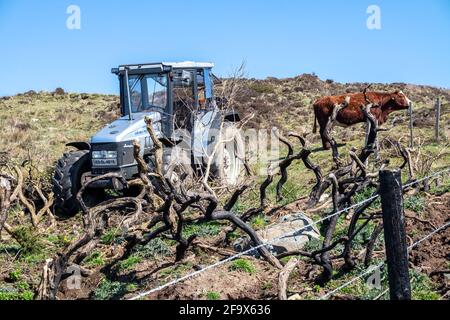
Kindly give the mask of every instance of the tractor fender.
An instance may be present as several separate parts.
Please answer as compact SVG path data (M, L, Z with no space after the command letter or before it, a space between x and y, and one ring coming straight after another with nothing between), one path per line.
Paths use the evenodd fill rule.
M239 113L235 111L229 111L231 112L227 112L224 116L224 121L234 122L238 122L242 120L241 119Z
M71 142L66 144L67 147L73 147L77 149L78 150L90 150L91 148L91 147L90 143L86 142Z

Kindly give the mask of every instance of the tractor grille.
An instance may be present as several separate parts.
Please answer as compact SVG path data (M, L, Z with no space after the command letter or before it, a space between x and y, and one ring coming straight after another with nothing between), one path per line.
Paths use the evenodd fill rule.
M108 143L96 143L91 145L91 152L100 151L113 151L117 152L117 159L109 159L107 160L99 159L99 161L94 161L97 160L93 158L91 153L92 165L93 171L105 171L109 172L114 171L114 167L117 171L121 167L130 165L134 163L133 150L133 145L131 141L130 142Z

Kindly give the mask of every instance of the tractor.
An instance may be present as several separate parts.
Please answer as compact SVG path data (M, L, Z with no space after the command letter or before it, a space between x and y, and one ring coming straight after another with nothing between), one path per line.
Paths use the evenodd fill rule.
M243 168L243 141L237 125L241 120L238 113L226 107L227 101L223 98L214 98L214 85L220 80L212 73L213 63L199 63L187 61L175 63L157 63L122 65L110 71L118 76L120 87L120 117L92 136L89 142L73 142L66 144L73 149L66 153L57 161L54 176L52 180L55 199L55 212L63 216L73 216L80 210L76 196L81 187L90 180L88 193L93 199L98 198L107 190L114 190L118 192L130 192L120 181L134 179L138 174L138 167L134 157L134 149L133 142L137 140L141 147L140 155L148 165L149 170L155 170L153 143L146 125L146 118L150 118L154 132L163 145L163 173L174 182L204 175L206 166L210 169L208 179L218 180L220 184L235 185L241 179ZM116 173L125 179L109 178L101 178L109 173Z

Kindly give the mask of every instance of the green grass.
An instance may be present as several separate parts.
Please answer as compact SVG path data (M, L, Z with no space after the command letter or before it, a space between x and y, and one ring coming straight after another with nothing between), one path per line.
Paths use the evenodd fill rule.
M187 272L191 270L193 265L190 263L185 263L187 264L176 265L178 266L171 267L164 269L160 272L160 275L163 277L177 278L181 276Z
M112 282L106 279L103 279L95 290L93 296L94 300L105 300L118 299L129 291L127 289L127 284L120 282L116 281Z
M216 222L212 221L214 222L210 222L199 224L186 224L184 227L183 232L183 236L186 238L190 237L190 236L195 234L200 237L209 237L214 236L219 234L223 226L223 224Z
M155 259L165 257L172 255L172 251L170 245L164 240L160 238L156 238L151 241L144 246L137 246L135 249L135 254L145 259Z
M369 286L366 281L374 274L368 274L362 278L353 282L340 290L338 293L347 295L359 298L359 299L370 300L374 299L377 296L383 291L387 284L387 268L385 268L380 272L381 282L381 289ZM362 265L360 265L351 271L341 276L337 276L338 272L335 272L334 278L325 286L327 292L331 291L337 288L343 284L349 281L355 277L366 271L365 267ZM373 261L371 265L376 265L381 261Z
M312 252L318 250L322 247L322 243L323 241L322 239L318 239L312 238L310 241L306 242L303 248L303 251L310 252Z
M115 242L116 238L118 234L118 229L116 228L112 228L104 233L101 237L100 239L100 243L107 245L110 245Z
M371 197L375 193L376 189L372 187L368 187L356 193L353 198L353 203L358 203L363 201ZM379 197L368 207L373 209L377 209L381 208L381 201Z
M404 207L417 213L421 213L425 209L426 205L424 197L419 195L414 195L410 196L406 196L404 200Z
M207 300L220 300L220 293L213 291L208 291L206 294Z
M126 290L129 292L134 292L138 290L138 286L137 285L133 283L130 283L126 285Z
M63 247L69 244L70 244L73 239L63 234L51 234L46 237L47 241L51 242L52 243L56 246L59 247Z
M15 282L19 281L22 277L22 270L19 268L13 269L15 270L10 271L8 277L10 281Z
M14 290L8 291L0 289L0 300L33 300L34 298L34 294L32 291L28 290L20 291Z
M373 274L368 274L362 278L339 290L339 293L355 297L355 298L367 300L371 300L380 295L388 287L387 274L387 268L386 264L380 273L381 281L381 288L370 287L367 283L368 278ZM439 300L440 296L436 291L436 287L432 282L428 276L413 269L410 269L410 278L412 299L417 300ZM362 266L358 266L358 267L340 277L336 277L325 286L327 292L328 292L337 288L348 281L366 271L366 269ZM389 291L383 296L379 299L389 299ZM372 265L377 265L382 261L378 260L372 262ZM318 293L320 290L318 287Z
M27 158L29 152L34 155L34 164L42 169L52 168L53 164L62 154L66 149L65 144L72 141L84 141L111 120L111 104L118 101L118 96L85 95L85 99L81 99L81 94L69 94L58 96L43 92L33 96L15 96L5 101L0 101L0 142L4 147L3 151L7 152L14 160L21 161Z
M450 192L450 176L448 175L447 175L443 177L442 182L439 186L437 186L433 185L430 189L430 193L432 194L439 195L446 194L444 193Z
M410 270L410 279L412 291L412 300L438 300L442 297L435 291L436 287L426 275L414 270Z
M229 268L230 270L235 271L244 272L250 274L254 274L256 273L256 269L252 262L246 259L241 258L233 261Z
M255 230L259 230L265 228L268 224L269 223L267 219L264 215L257 215L259 216L255 216L251 221L250 224Z
M0 300L34 300L34 292L30 289L30 285L26 281L22 280L23 276L22 271L17 268L10 272L8 277L10 281L14 283L14 288L0 288Z
M135 266L143 261L142 257L141 257L138 255L134 254L132 255L126 259L119 262L118 265L118 270L121 271L128 271L132 270Z
M99 251L93 251L89 256L85 258L84 262L84 266L85 265L89 267L94 267L103 266L105 263L103 253Z

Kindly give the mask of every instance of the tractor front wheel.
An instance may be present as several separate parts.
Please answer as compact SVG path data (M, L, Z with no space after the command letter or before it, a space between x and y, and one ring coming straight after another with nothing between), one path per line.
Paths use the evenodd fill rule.
M55 197L54 208L56 214L65 217L70 217L76 214L79 210L79 205L76 196L81 187L81 178L84 173L89 171L90 163L89 151L85 150L78 150L63 154L62 158L57 161L54 176L52 180L53 184L53 192Z

